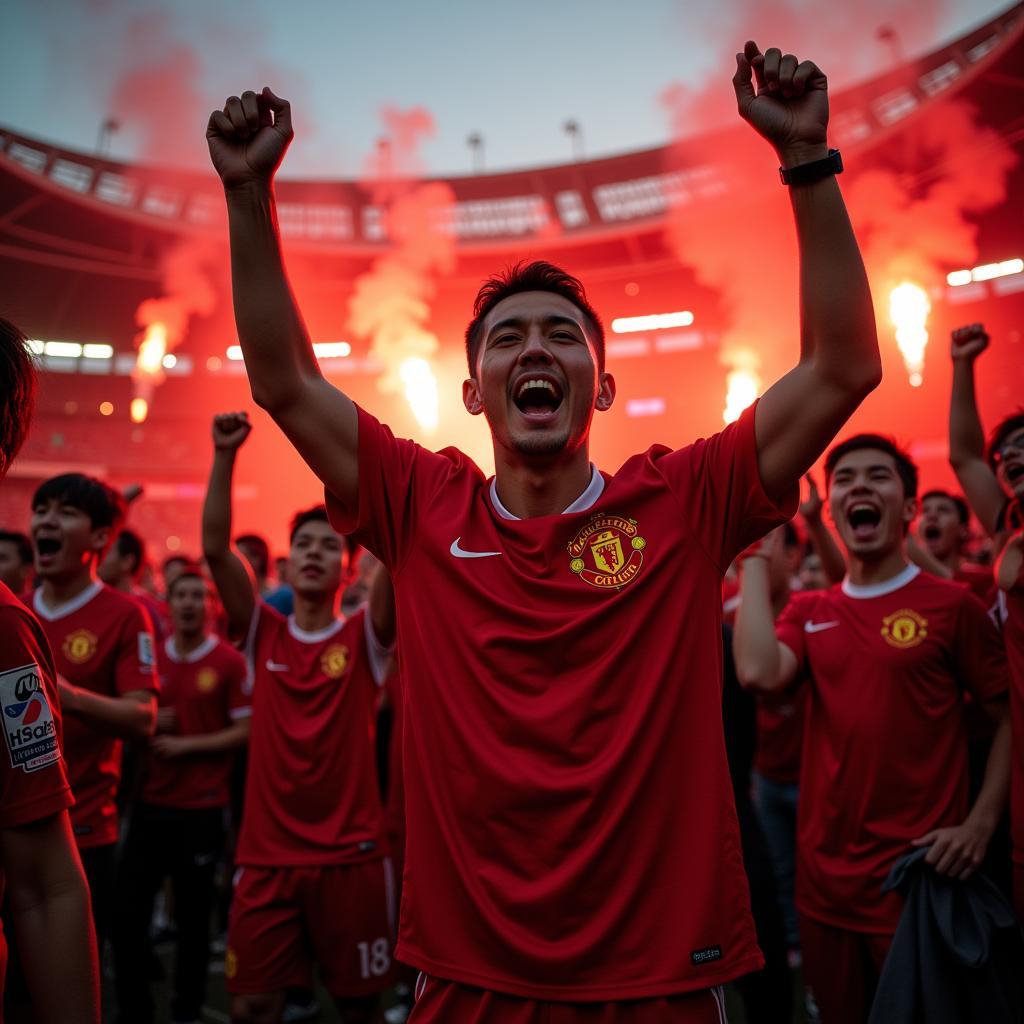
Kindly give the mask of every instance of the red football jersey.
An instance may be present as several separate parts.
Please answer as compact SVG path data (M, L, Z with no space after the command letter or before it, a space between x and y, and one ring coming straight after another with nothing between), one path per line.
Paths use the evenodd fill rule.
M173 708L176 713L176 734L182 736L204 735L224 730L232 721L251 715L251 702L247 690L248 668L245 658L236 650L212 634L198 648L183 656L179 654L172 635L158 647L157 663L160 682L159 706ZM229 785L234 753L227 753L166 759L153 755L148 758L142 800L148 803L180 808L227 807L230 796Z
M383 682L390 658L376 641L368 613L364 609L317 632L306 632L265 603L258 602L245 647L253 682L251 730L243 823L235 862L243 866L318 866L350 863L384 855L383 812L377 772L375 743L378 688Z
M13 828L46 818L70 807L73 801L61 753L61 721L53 660L46 638L38 622L6 585L0 582L0 708L7 756L0 755L0 829ZM0 979L6 966L7 947L0 930ZM0 902L3 898L4 876L0 867Z
M793 784L799 781L806 709L806 690L802 688L786 698L779 700L758 699L757 712L757 743L753 767L762 777L778 783Z
M721 586L724 571L736 554L796 510L796 487L782 510L765 495L758 474L752 409L721 433L674 452L659 445L628 460L614 476L593 470L590 485L562 514L518 520L502 506L496 488L464 454L452 448L435 454L394 435L361 409L359 416L359 509L351 516L328 494L336 527L357 537L387 565L395 583L405 701L404 744L407 844L398 959L449 980L541 999L622 1000L709 987L760 967L725 753L722 720Z
M1005 612L1003 624L1003 634L1013 682L1010 699L1013 739L1013 755L1011 775L1011 825L1013 844L1013 858L1016 864L1024 865L1024 569L1013 588L1002 596Z
M994 570L963 561L955 573L953 578L958 582L966 584L986 606L990 607L995 599L996 586L993 571Z
M75 598L53 609L44 602L41 588L34 592L33 605L52 649L57 672L74 685L112 698L134 691L158 691L152 629L147 614L135 599L96 581ZM76 717L70 715L64 723L64 754L75 803L70 816L79 847L83 849L115 843L119 837L115 798L120 778L122 741L94 730Z
M910 842L933 829L962 823L968 811L967 745L964 718L964 690L983 701L1005 694L1009 681L1002 642L983 605L965 586L936 578L911 566L884 584L862 587L845 582L830 589L795 595L776 626L779 639L794 652L810 685L798 814L797 907L802 913L835 927L879 933L894 932L903 904L897 893L882 895L881 888L894 861L911 849Z

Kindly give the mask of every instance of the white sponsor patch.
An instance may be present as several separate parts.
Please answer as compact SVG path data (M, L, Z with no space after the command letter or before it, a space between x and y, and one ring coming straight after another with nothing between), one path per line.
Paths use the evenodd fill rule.
M42 674L37 664L30 663L19 668L8 670L0 674L0 713L3 719L3 729L12 767L19 767L30 773L60 760L53 716L42 681Z
M152 633L146 632L142 632L138 634L138 658L141 665L145 668L151 668L154 664L154 649Z

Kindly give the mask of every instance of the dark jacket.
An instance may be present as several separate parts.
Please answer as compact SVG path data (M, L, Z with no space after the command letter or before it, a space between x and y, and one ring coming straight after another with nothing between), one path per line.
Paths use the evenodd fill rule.
M882 970L868 1024L1019 1024L1024 1018L1024 939L1010 903L994 883L978 872L964 882L938 875L923 860L929 848L920 848L896 861L882 890L899 889L906 901L889 953Z

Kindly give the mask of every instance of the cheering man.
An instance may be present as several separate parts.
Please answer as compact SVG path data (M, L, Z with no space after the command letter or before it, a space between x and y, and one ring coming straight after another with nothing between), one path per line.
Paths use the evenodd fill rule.
M835 177L839 156L827 150L827 81L816 65L749 42L736 58L735 89L740 114L775 147L789 182L801 253L801 352L799 364L722 433L673 451L656 445L607 475L589 462L592 415L613 405L616 387L605 367L602 325L577 279L543 262L515 268L480 289L466 337L470 376L462 387L467 411L488 418L497 473L490 481L455 448L434 454L393 434L323 378L283 270L271 180L292 135L290 105L267 90L232 98L209 119L208 144L228 199L236 321L254 397L273 417L326 486L335 528L356 534L390 571L396 586L405 705L406 858L398 957L423 971L413 1021L543 1021L556 1000L570 1021L589 1003L603 1021L719 1021L722 983L760 967L736 827L721 724L720 591L723 571L738 552L797 510L798 480L881 376L871 299L859 253ZM771 260L772 240L751 236Z

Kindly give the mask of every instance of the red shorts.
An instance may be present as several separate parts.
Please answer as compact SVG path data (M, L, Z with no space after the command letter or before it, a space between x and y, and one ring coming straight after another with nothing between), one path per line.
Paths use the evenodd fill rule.
M416 986L416 1000L409 1024L537 1024L726 1024L724 990L720 987L664 997L624 1001L584 1003L534 1000L459 984L421 974Z
M333 996L344 998L371 994L386 988L393 981L394 889L390 860L384 859L337 866L289 868L242 867L236 874L229 922L225 972L227 990L234 994L271 994L291 987L312 987L312 966L317 963L321 982Z
M893 938L891 934L864 933L833 927L801 914L799 918L803 974L805 986L818 1008L821 1020L827 1024L864 1024L868 1017L880 973Z

